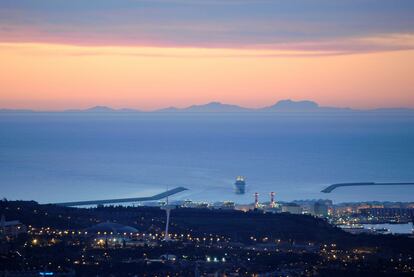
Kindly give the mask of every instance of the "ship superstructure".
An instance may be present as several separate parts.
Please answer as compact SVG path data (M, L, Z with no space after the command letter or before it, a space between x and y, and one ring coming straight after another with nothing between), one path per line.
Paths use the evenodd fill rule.
M236 181L234 185L235 189L235 193L238 194L245 194L246 186L245 177L243 176L237 176L236 179Z

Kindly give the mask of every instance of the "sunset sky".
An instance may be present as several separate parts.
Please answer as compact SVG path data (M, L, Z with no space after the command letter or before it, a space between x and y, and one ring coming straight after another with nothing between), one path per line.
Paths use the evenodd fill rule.
M363 108L388 107L414 107L414 1L409 0L199 0L23 0L1 0L0 5L0 108L28 108L40 110L54 110L105 105L117 108L124 107L148 110L170 106L181 107L215 101L257 107L269 105L281 99L312 99L323 105Z

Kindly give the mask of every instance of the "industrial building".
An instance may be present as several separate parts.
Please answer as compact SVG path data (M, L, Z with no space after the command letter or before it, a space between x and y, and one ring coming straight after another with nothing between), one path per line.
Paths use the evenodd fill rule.
M282 205L282 212L284 212L294 214L302 214L302 207L295 203L287 203Z
M327 217L328 215L328 207L324 202L320 201L316 201L312 206L311 213L312 215L320 217Z

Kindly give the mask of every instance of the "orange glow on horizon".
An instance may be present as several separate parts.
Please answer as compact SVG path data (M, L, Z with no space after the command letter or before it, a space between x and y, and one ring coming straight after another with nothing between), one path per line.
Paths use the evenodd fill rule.
M181 107L209 102L213 100L250 107L266 106L285 98L314 100L322 105L341 106L349 106L358 108L414 106L414 81L412 77L414 70L414 50L353 54L344 55L334 52L281 50L180 48L75 46L51 44L17 43L0 43L0 108L27 108L47 110L54 110L70 108L84 108L97 105L105 105L117 108L124 107L148 110L170 106Z

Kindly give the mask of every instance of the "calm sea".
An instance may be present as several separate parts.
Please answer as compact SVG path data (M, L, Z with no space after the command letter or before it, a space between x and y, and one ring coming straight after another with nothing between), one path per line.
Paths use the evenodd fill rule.
M401 182L414 181L414 117L398 115L386 116L376 114L354 115L322 115L222 114L167 115L163 114L91 114L25 113L17 114L1 113L0 121L0 197L47 202L98 199L150 195L175 186L184 186L190 189L174 198L212 201L229 200L240 202L253 202L253 192L259 192L261 200L267 201L269 192L274 191L278 200L329 198L337 202L371 200L414 201L414 187L377 187L341 188L330 194L319 193L321 189L332 183L369 181L384 182ZM247 193L241 197L233 194L233 183L237 175L247 176Z

